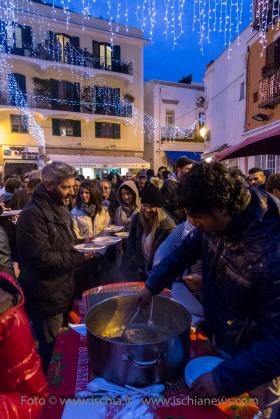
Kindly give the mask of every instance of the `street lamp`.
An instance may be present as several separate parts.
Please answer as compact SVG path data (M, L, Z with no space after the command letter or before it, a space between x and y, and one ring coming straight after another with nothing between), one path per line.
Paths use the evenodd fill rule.
M204 126L200 128L199 131L200 135L203 139L204 141L205 139L207 131L207 128Z

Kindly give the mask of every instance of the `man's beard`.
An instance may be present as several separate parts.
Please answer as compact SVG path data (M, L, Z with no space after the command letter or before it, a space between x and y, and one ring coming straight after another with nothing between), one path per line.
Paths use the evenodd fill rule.
M63 200L67 198L62 198L64 197L59 193L57 189L56 188L51 192L49 193L50 195L54 200L56 202L60 205L68 205L64 202L65 201Z

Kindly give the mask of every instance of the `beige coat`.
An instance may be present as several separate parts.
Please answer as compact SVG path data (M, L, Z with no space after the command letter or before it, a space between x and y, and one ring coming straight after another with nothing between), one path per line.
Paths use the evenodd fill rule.
M102 206L101 212L96 214L94 220L89 216L82 210L81 210L76 207L71 211L71 215L73 223L73 227L75 235L76 235L77 239L86 239L97 235L103 231L105 227L109 226L110 222L110 217L107 209Z

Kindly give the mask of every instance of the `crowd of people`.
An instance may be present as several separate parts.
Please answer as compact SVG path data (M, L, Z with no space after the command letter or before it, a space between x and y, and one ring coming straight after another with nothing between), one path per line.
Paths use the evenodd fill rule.
M31 325L44 371L46 375L57 335L68 322L74 299L81 297L83 291L106 282L145 281L146 285L139 297L139 307L145 307L153 296L167 287L171 288L179 277L187 284L190 295L197 297L207 325L207 333L225 361L211 373L204 375L194 383L193 390L200 396L234 396L248 390L257 395L266 418L277 418L280 395L280 263L280 200L280 174L269 175L259 168L251 168L247 177L238 169L229 169L221 163L194 162L186 157L181 157L176 161L175 172L170 174L165 166L159 168L157 175L151 170L134 173L128 171L124 179L114 173L105 178L96 180L84 179L70 165L60 162L49 163L40 171L34 171L21 177L15 175L6 177L0 193L0 213L5 209L22 210L18 217L0 217L0 301L5 303L0 312L0 319L5 314L9 322L12 307L18 307L18 314L13 311L13 316L21 316L27 328ZM114 247L110 247L102 254L94 252L80 253L74 248L75 244L89 242L103 233L105 228L112 225L122 226L128 237ZM23 387L15 382L6 388L2 379L0 385L2 393L21 392ZM30 379L39 376L40 394L47 392L44 379L39 366ZM13 356L9 362L24 365L22 358ZM34 355L34 362L38 362L34 345L30 340L29 349ZM9 334L17 332L9 326ZM23 302L28 319L23 314ZM0 377L6 373L0 369ZM35 385L30 393L35 394ZM23 350L22 357L28 356Z

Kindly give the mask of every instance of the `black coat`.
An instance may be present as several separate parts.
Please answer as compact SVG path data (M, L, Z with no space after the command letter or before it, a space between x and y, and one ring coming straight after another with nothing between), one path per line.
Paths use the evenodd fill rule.
M170 179L170 178L165 180L163 186L161 190L163 201L163 206L166 211L173 216L175 215L175 211L177 210L179 206L177 197L177 193L179 182L175 179Z
M0 229L0 272L2 272L7 273L13 277L15 277L15 276L11 254L8 237L5 231L1 226Z
M186 237L169 256L154 268L145 285L154 293L159 293L171 280L175 278L188 267L192 266L196 260L202 259L203 269L203 302L206 319L219 347L233 357L212 370L214 381L224 396L235 396L266 383L280 375L280 230L279 203L268 194L255 189L251 193L251 201L248 207L232 220L227 230L223 235L207 234L197 228Z
M20 275L19 279L25 295L27 311L31 314L39 314L44 317L66 312L72 307L75 287L74 276L74 270L82 265L85 257L73 249L75 242L74 234L71 229L71 218L67 209L53 200L41 184L33 194L32 200L21 213L16 226L17 245L19 257Z
M141 213L136 213L132 219L129 236L127 242L127 259L133 261L137 268L143 271L145 271L147 267L149 270L152 266L153 259L155 252L160 245L168 236L175 227L176 226L175 222L166 212L164 217L156 231L152 248L151 252L151 256L150 260L147 265L144 258L142 248L142 237L144 232L142 224L139 218Z

